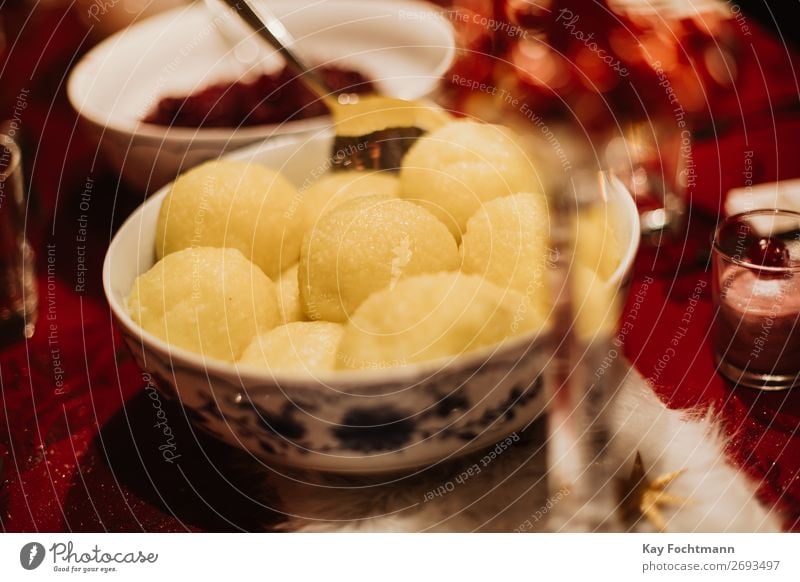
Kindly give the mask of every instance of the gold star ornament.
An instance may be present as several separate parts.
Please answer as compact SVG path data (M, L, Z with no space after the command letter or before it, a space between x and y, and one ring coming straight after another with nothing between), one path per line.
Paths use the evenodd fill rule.
M653 525L658 531L665 531L666 521L662 513L665 508L677 508L692 502L690 499L668 493L665 489L686 470L678 470L662 475L651 481L647 477L641 456L638 451L630 476L626 479L620 482L619 494L620 500L619 509L622 519L630 525L634 525L643 518Z

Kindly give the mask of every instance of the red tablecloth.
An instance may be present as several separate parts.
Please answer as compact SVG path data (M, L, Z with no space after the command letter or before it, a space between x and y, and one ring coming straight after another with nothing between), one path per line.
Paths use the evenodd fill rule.
M143 198L143 193L126 191L97 155L96 147L83 136L66 101L64 84L70 63L92 43L73 13L44 8L35 12L18 39L9 37L0 78L0 113L9 118L16 112L32 189L27 230L38 255L40 316L34 337L0 351L0 527L6 531L216 531L265 529L281 520L266 487L254 478L245 458L237 451L193 431L177 409L170 416L181 453L180 464L164 464L157 448L154 411L143 391L143 378L116 334L101 289L102 256L115 228ZM745 151L754 151L754 182L799 176L797 136L800 132L797 92L785 52L760 31L748 40L756 54L769 55L763 100L762 114L748 113L716 137L697 142L694 152L698 182L693 194L687 243L672 259L681 269L665 278L654 273L649 255L639 257L626 313L635 314L634 327L627 336L626 354L644 376L650 378L660 397L672 408L710 407L721 414L730 437L729 458L761 482L759 498L784 513L786 529L800 530L800 393L760 393L731 386L715 374L708 334L713 316L706 268L709 238L724 191L742 183ZM77 256L79 216L86 213L87 230L85 288L80 287ZM790 105L776 112L768 104L788 95ZM679 338L676 352L667 350L673 338ZM79 205L88 191L89 211ZM702 291L696 306L691 299L696 290ZM752 81L752 69L739 77Z

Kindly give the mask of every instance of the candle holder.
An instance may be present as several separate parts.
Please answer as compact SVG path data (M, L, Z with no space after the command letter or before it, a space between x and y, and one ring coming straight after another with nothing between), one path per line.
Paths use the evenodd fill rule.
M38 300L33 260L33 253L25 237L24 228L26 224L25 209L25 200L22 176L20 151L13 139L7 135L0 133L0 348L33 335L36 320Z
M756 210L731 216L720 223L715 234L712 253L713 271L713 297L716 308L713 331L715 357L721 374L739 385L765 390L782 390L800 385L800 213L781 210Z

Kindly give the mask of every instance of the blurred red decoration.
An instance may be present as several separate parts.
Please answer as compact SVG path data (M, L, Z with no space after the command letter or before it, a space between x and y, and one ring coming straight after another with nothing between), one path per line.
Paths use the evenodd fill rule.
M591 126L602 126L620 121L676 115L676 107L689 117L701 121L710 117L710 104L734 87L740 76L738 43L743 32L724 8L712 6L700 13L694 8L685 16L668 16L631 2L593 0L457 0L451 3L439 2L449 8L447 14L456 31L460 49L445 95L446 103L457 109L469 103L486 103L489 99L466 95L478 91L497 98L497 87L512 87L519 102L533 104L538 112Z

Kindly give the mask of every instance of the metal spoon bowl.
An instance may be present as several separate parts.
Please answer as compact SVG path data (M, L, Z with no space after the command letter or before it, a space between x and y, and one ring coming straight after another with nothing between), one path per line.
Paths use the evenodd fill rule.
M418 137L447 123L452 118L443 110L431 102L374 95L342 93L337 96L313 67L294 49L296 41L280 20L263 2L257 3L252 0L205 0L212 11L219 14L224 10L226 16L232 13L243 22L283 57L288 68L322 100L331 112L336 134L332 151L333 169L398 169L404 155Z

